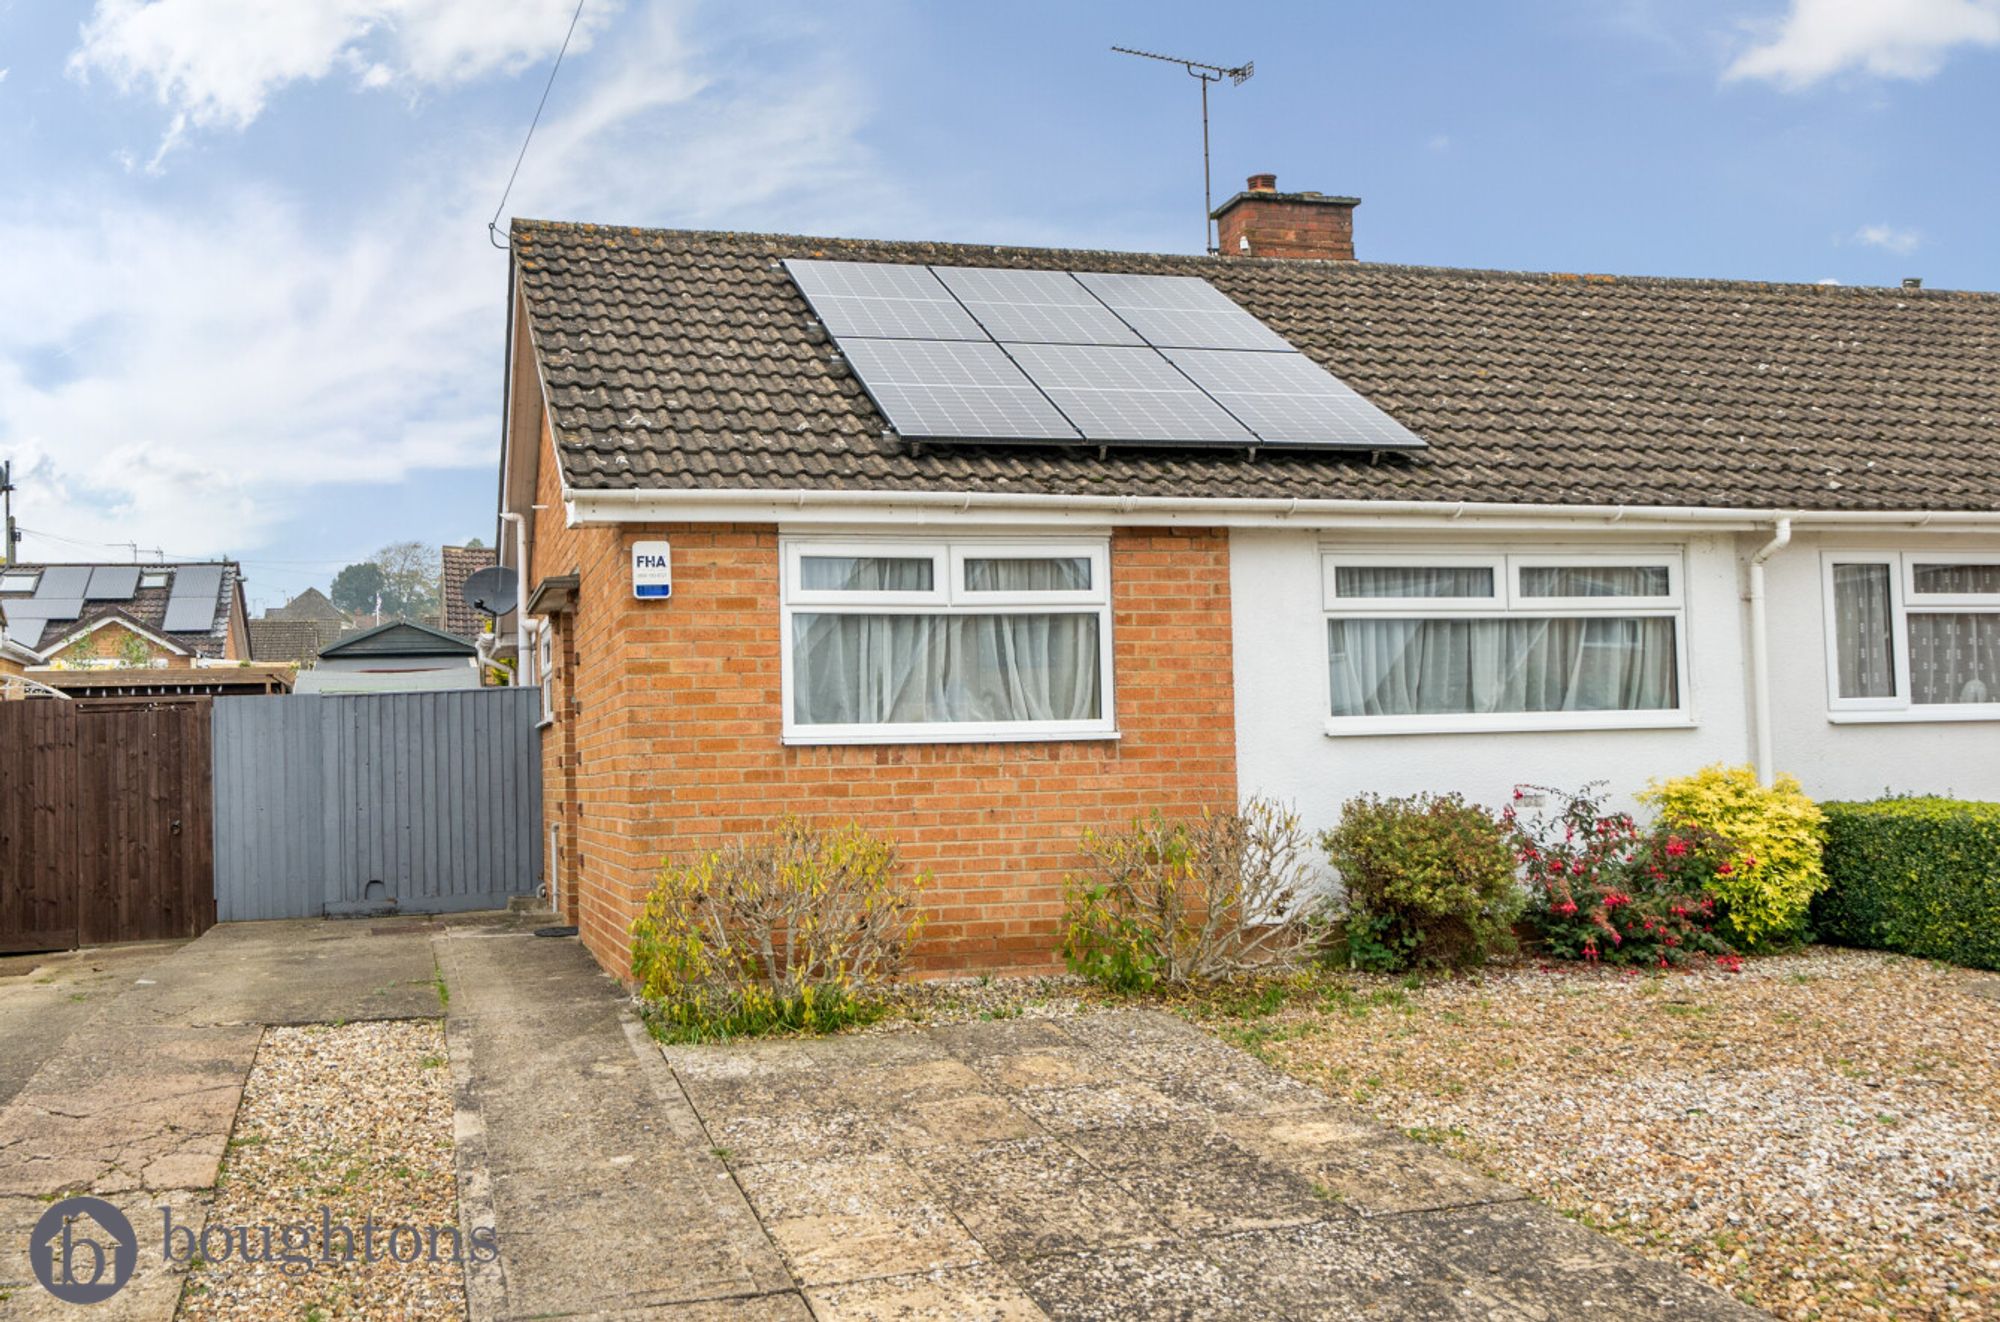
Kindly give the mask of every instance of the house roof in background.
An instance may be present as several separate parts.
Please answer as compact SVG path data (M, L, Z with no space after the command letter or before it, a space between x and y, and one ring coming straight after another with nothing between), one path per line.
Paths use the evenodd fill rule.
M396 620L348 635L319 651L322 659L388 656L472 657L476 655L476 648L466 640L429 625L409 620Z
M573 489L797 489L1655 505L1828 510L2000 509L2000 296L1939 291L1500 272L1300 260L1201 257L635 229L516 220L511 238L566 485ZM1202 276L1430 444L1417 456L1219 452L928 444L921 453L891 434L779 263L788 257Z
M219 658L226 653L232 613L240 599L242 574L234 561L163 564L77 564L21 563L0 567L0 584L19 576L35 576L34 591L0 593L9 614L7 636L18 644L45 654L106 617L126 617L198 657ZM194 570L186 581L201 584L201 604L184 599L180 619L201 618L201 627L167 629L168 610L184 572ZM152 579L163 580L156 586L147 586ZM74 595L69 588L81 584Z
M308 663L316 659L324 648L338 640L344 628L339 619L329 620L309 618L273 618L268 612L265 617L248 621L251 656L256 661Z
M310 587L279 607L268 609L261 618L265 620L306 621L325 621L337 624L343 623L347 617L325 594L315 587Z
M486 617L465 602L463 589L466 581L475 571L497 564L496 549L489 547L443 546L441 552L440 599L445 631L463 638L476 638L484 632Z

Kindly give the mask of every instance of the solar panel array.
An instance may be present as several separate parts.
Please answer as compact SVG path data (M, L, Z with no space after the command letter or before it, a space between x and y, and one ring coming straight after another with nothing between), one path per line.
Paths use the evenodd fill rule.
M783 264L892 428L905 437L928 440L1359 449L1415 449L1425 443L1205 281L1195 277L870 263L793 259Z
M197 632L209 630L214 625L224 568L217 564L198 564L179 567L174 576L162 626L166 632Z

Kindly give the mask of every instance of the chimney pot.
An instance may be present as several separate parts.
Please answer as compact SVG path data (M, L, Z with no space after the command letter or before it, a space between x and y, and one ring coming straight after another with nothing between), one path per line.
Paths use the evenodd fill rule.
M1901 283L1903 288L1912 290L1921 289L1923 280L1919 277L1904 277Z
M1259 173L1248 176L1247 189L1252 192L1276 192L1276 177L1274 173Z

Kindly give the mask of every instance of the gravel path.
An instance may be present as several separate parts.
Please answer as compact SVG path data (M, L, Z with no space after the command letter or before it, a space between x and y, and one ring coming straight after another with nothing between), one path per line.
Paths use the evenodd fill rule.
M1748 962L1743 970L1635 976L1608 971L1526 969L1409 990L1384 980L1332 985L1307 1007L1237 1000L1210 1024L1292 1072L1527 1190L1649 1255L1675 1261L1746 1300L1786 1318L1976 1318L2000 1313L2000 1005L1969 992L1983 976L1887 955L1820 950Z
M206 1260L187 1278L178 1315L182 1319L280 1318L327 1322L338 1319L463 1318L467 1312L461 1267L427 1262L431 1227L458 1227L453 1141L453 1100L443 1027L433 1020L269 1029L249 1076L209 1224ZM245 1263L240 1240L222 1261L218 1227L248 1228L251 1255L264 1258L267 1225L278 1262ZM356 1261L346 1264L320 1260L328 1220L351 1231ZM311 1268L284 1264L285 1227L309 1227ZM363 1266L366 1224L371 1218L377 1262ZM338 1256L348 1245L337 1229L331 1237ZM439 1240L440 1257L450 1258L452 1236ZM415 1249L415 1263L395 1261Z

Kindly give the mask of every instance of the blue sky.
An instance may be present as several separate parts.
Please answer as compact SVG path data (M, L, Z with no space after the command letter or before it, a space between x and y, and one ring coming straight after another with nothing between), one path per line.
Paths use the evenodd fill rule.
M589 0L508 212L621 223L1188 251L1202 242L1196 89L1179 70L1110 54L1113 42L1257 68L1253 80L1214 93L1216 195L1267 169L1286 187L1360 194L1356 243L1363 260L1646 274L1998 288L2000 0L1516 0L1512 3L913 3L721 4ZM506 261L484 232L574 0L0 0L0 458L14 458L28 558L126 558L116 543L245 560L254 604L271 605L387 541L492 539Z

